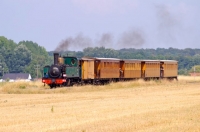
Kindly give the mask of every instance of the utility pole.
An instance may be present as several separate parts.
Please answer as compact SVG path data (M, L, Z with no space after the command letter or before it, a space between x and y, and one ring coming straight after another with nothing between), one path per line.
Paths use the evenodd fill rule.
M40 65L36 64L38 65L34 65L37 73L37 80L38 78L38 70L40 69Z
M2 65L2 78L4 75L4 67Z

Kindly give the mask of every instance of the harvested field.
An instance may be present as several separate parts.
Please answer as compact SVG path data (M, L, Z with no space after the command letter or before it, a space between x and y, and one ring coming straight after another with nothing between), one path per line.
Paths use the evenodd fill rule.
M150 131L180 131L200 131L200 77L179 77L179 81L172 81L170 82L165 80L159 81L151 81L145 82L142 80L127 82L114 83L103 86L86 86L78 87L76 86L68 88L60 88L51 90L47 87L43 87L40 82L30 83L24 83L22 82L13 84L9 83L0 84L0 120L0 131L4 132L7 131L49 131L47 132L56 131L89 132L99 132L111 131L115 132Z

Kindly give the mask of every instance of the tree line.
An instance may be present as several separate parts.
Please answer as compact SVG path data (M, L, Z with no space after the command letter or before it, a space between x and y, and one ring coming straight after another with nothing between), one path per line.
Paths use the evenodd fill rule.
M166 49L162 48L152 49L133 49L135 48L115 50L109 48L101 47L90 47L83 49L83 51L62 51L60 55L69 56L75 56L79 58L86 57L104 57L109 58L132 59L140 59L163 60L177 60L178 64L179 74L182 74L186 75L194 70L195 68L196 72L200 71L200 49L193 49L189 48L183 49L170 48ZM7 37L0 36L0 79L4 73L30 73L33 78L42 77L42 70L45 65L51 65L53 62L53 55L54 51L47 52L45 48L32 41L21 41L18 43L13 42L15 41L5 38ZM37 73L37 68L38 70L38 76Z
M46 50L46 49L31 41L21 41L18 43L16 43L12 40L10 40L2 36L0 36L0 77L1 77L6 73L30 73L33 78L37 77L37 71L36 73L37 67L39 71L38 73L38 77L41 77L42 75L42 67L50 63L51 63L51 58Z

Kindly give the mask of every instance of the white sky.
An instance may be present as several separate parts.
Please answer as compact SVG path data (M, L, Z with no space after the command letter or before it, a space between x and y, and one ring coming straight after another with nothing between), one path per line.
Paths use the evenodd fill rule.
M35 42L44 47L49 51L55 50L58 45L65 40L70 38L80 44L70 44L67 50L81 50L89 45L92 46L103 46L116 49L123 48L167 48L171 47L176 48L200 48L200 0L120 0L1 0L0 3L1 6L0 11L0 36L4 36L9 39L11 39L18 43L19 41L26 40ZM81 36L82 40L90 40L83 43L80 40L76 41L77 36ZM102 40L104 34L108 36ZM85 44L86 42L90 42L90 44Z

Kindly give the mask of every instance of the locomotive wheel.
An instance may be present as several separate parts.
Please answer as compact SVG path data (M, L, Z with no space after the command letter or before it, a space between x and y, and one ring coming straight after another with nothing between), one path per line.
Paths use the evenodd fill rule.
M54 84L49 85L50 87L50 89L56 88L56 85Z
M49 85L50 87L50 89L53 89L53 84Z

